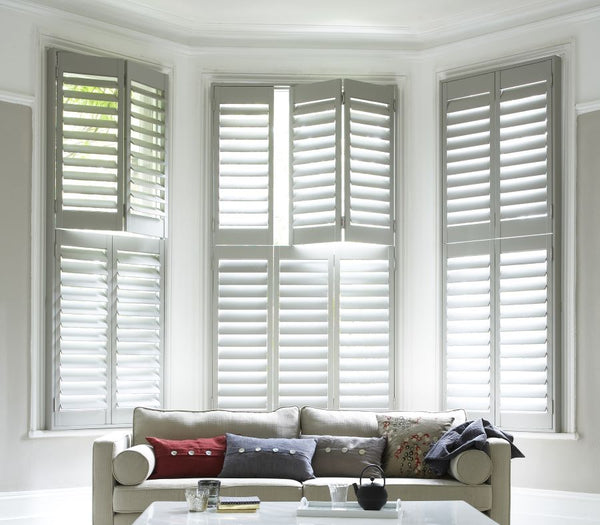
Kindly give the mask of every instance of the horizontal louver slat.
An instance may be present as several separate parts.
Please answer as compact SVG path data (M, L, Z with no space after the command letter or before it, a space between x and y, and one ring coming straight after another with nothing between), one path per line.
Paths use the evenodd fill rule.
M390 260L342 259L339 263L339 320L339 407L349 409L384 409L389 407L390 399L390 264Z

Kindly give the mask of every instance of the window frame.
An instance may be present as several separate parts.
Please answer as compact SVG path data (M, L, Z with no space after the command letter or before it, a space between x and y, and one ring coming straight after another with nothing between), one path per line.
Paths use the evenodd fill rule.
M552 180L554 196L552 213L554 242L553 291L560 290L559 297L551 299L556 301L554 326L548 329L554 331L552 338L553 354L553 371L550 380L554 382L554 392L550 408L553 412L551 429L519 428L515 431L522 433L571 435L576 431L575 404L575 335L574 331L575 317L575 158L574 150L575 130L574 113L567 110L572 106L574 76L571 45L566 44L524 53L514 57L489 60L476 66L463 66L437 72L437 90L436 97L439 110L437 114L438 146L438 202L439 232L438 265L440 278L438 291L440 348L438 355L440 384L445 386L439 392L439 406L444 407L446 402L445 381L446 365L445 338L446 332L444 290L446 285L445 264L445 183L442 176L444 172L443 113L443 93L442 86L444 82L495 72L503 69L516 68L556 57L560 60L559 74L554 74L552 79L557 88L552 103L559 107L559 111L552 111L552 125L555 135L553 143L553 156L548 158L548 162L554 164L553 177L558 173L558 180Z

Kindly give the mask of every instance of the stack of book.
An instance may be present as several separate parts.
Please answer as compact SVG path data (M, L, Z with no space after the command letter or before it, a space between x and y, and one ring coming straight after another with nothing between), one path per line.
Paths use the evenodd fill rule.
M217 508L217 512L256 512L260 505L260 500L257 496L237 497L220 496Z

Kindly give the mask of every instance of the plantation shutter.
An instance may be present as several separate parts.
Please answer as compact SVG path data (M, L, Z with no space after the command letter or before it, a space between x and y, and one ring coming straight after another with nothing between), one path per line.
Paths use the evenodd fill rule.
M215 390L216 407L224 409L241 409L264 410L268 409L268 371L272 369L269 360L271 344L269 336L271 326L272 298L271 287L272 249L259 247L247 247L243 249L231 247L216 247L215 252L215 278L214 285L217 317L215 338L217 351L215 378Z
M292 245L321 242L333 242L341 240L342 174L342 164L341 80L333 80L314 84L298 85L292 89L291 112L292 156L291 215Z
M446 390L446 405L448 409L462 408L468 411L470 417L492 419L494 410L492 397L494 385L493 370L492 337L494 309L494 292L492 286L492 268L493 262L491 241L450 244L447 248L446 273L446 305L445 310L446 346L445 350L446 366L445 386Z
M345 240L393 245L393 207L394 155L394 112L395 90L393 86L383 86L350 80L344 80L344 129L345 165L344 172L345 198Z
M124 146L124 61L54 51L49 54L49 64L54 65L55 71L51 77L57 84L48 91L57 97L50 101L49 133L54 149L54 165L49 168L55 174L56 226L62 228L93 229L119 231L123 229L123 205L124 183L122 169Z
M269 87L246 87L218 86L214 89L214 135L216 144L215 161L216 182L215 187L215 244L238 244L261 245L272 244L272 216L273 146L272 142L273 102L273 89Z
M555 298L558 294L552 254L555 243L553 191L559 156L555 146L558 136L558 86L553 80L558 77L560 61L555 57L482 75L447 82L442 86L445 205L445 294L446 404L450 407L464 406L473 415L489 414L496 423L514 429L549 430L553 428L555 311Z
M128 109L127 118L127 139L126 170L127 177L126 208L126 231L159 237L165 237L166 191L166 102L167 76L159 72L128 62L126 73Z
M337 263L339 297L337 338L339 361L338 367L339 409L387 409L393 405L394 394L391 388L394 363L391 352L393 337L391 314L391 305L393 301L393 257L392 250L387 248L377 248L368 252L362 248L360 253L341 253Z
M159 240L121 237L113 240L112 264L114 279L113 287L115 300L113 343L114 350L113 411L113 423L130 423L133 409L137 406L154 407L161 407L161 372L163 340L162 327L163 316L162 299L163 293L162 244Z
M524 429L531 428L552 429L552 409L551 405L553 352L552 346L553 314L551 288L552 279L550 262L552 249L552 236L542 235L497 241L499 245L499 310L500 390L500 421L502 425L514 429Z
M279 256L276 260L277 270L275 280L278 284L278 292L276 296L276 308L277 318L276 340L278 372L277 384L278 392L277 406L307 405L324 408L329 407L331 376L333 372L330 363L333 346L331 331L333 313L330 308L331 286L330 280L332 261L326 254L292 248L288 249L278 249Z
M110 240L102 236L91 236L73 232L57 231L54 298L55 309L51 319L53 332L51 336L54 348L54 426L67 427L85 425L102 425L110 423L110 397L111 337L110 324L112 308Z

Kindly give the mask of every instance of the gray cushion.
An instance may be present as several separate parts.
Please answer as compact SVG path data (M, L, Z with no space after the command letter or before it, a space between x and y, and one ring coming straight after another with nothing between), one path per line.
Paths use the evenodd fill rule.
M311 462L316 446L316 441L312 439L257 438L227 433L227 448L223 468L219 477L223 478L258 477L288 478L298 481L314 478L314 474Z
M272 437L297 438L299 434L299 409L295 407L286 407L270 412L248 412L219 410L205 411L186 411L164 410L138 407L134 410L133 419L133 445L147 444L146 436L152 436L158 438L176 440L206 438L226 434L227 432L257 437Z
M148 445L138 445L122 451L113 459L113 475L118 482L123 485L136 485L146 480L152 472L155 466L155 457L152 448Z
M303 436L303 438L312 438L316 440L317 444L312 464L315 476L341 476L358 477L364 468L370 464L381 466L382 456L386 443L386 437L369 437L323 436Z

